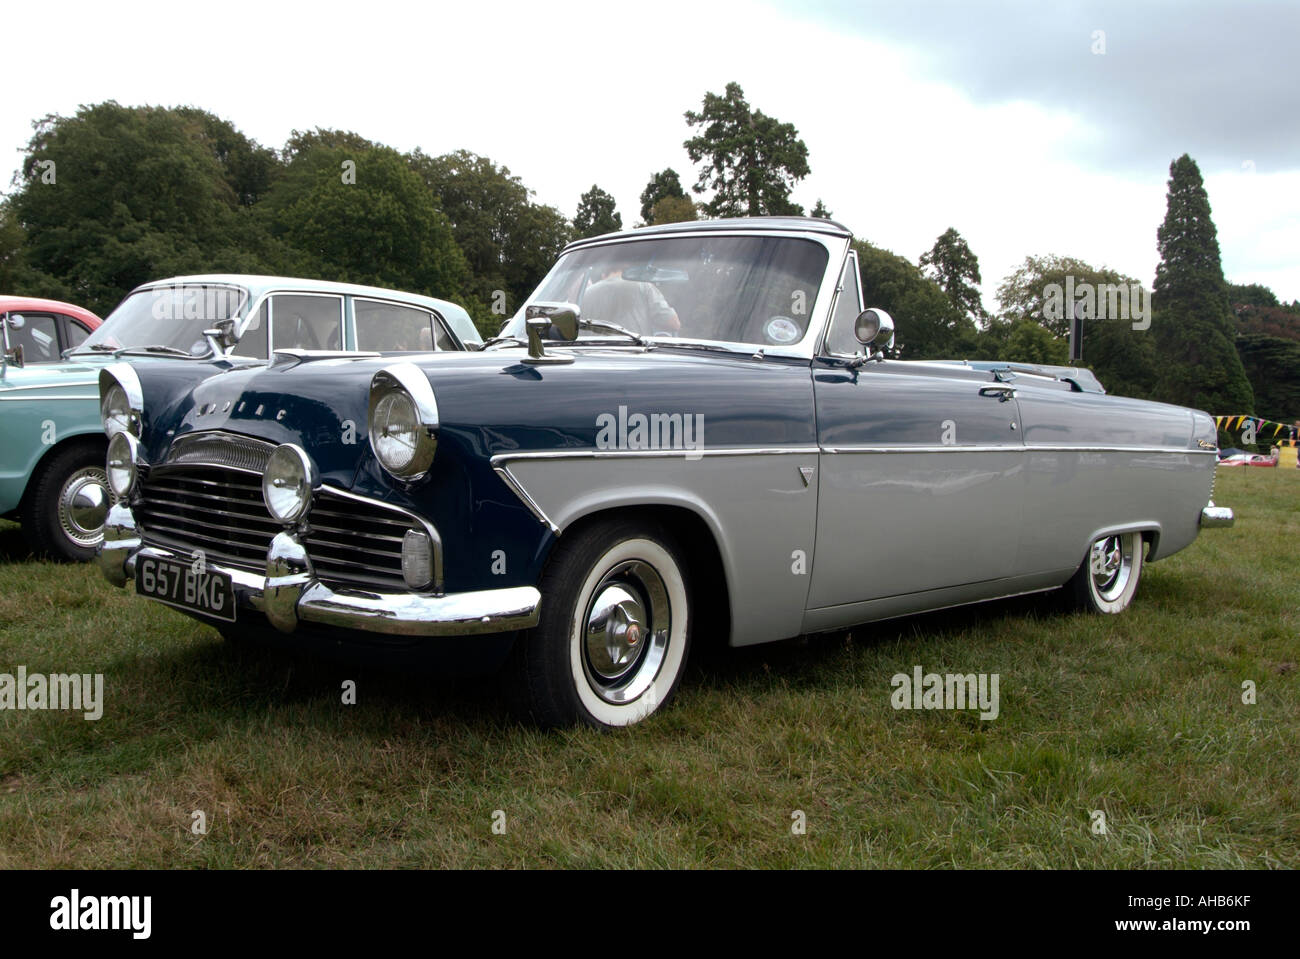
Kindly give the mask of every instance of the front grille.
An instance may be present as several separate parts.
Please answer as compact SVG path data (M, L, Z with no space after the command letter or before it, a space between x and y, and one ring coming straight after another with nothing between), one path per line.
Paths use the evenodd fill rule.
M260 475L233 468L210 465L169 465L154 469L140 479L141 498L135 514L145 543L189 553L200 549L209 561L255 571L264 571L268 544L283 527L269 516L263 500ZM402 541L406 530L422 528L415 518L401 511L325 488L316 495L303 540L319 580L334 588L349 587L391 591L407 590L401 571Z

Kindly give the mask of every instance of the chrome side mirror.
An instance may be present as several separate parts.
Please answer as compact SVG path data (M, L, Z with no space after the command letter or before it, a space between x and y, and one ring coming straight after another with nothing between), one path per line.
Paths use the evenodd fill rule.
M236 321L232 318L217 320L213 328L203 330L202 335L208 339L214 353L219 355L225 351L234 347L239 342L239 337L236 331Z
M576 304L565 302L540 302L525 306L525 316L529 357L524 361L533 364L572 362L572 356L545 355L542 339L543 335L553 330L558 338L566 342L572 342L577 339L580 322L580 309Z
M886 311L876 308L868 308L859 314L855 322L854 330L855 336L862 345L869 348L875 346L881 351L893 348L895 327L893 319Z

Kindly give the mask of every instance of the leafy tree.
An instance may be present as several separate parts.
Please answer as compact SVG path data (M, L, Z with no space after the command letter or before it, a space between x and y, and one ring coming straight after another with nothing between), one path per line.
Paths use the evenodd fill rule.
M956 307L965 315L974 321L986 316L978 289L981 279L978 260L963 237L951 226L936 241L933 247L920 257L920 265L929 277L941 287Z
M656 225L679 222L694 221L698 219L698 210L695 202L685 196L677 197L669 196L661 199L652 207L651 216L647 225Z
M683 143L692 163L701 165L694 193L713 191L713 197L705 206L706 213L713 217L777 215L801 215L804 209L788 199L793 186L809 174L808 151L793 124L783 123L750 107L739 84L731 81L722 96L706 92L700 112L686 111L687 125L701 130Z
M1300 418L1300 342L1293 339L1257 334L1244 334L1237 339L1236 346L1246 373L1253 387L1255 400L1254 413L1261 417L1280 422L1291 423Z
M814 207L810 214L811 217L817 218L832 219L833 215L830 210L826 208L822 200L819 197Z
M1064 301L1065 292L1072 288L1077 292L1089 288L1096 294L1115 286L1130 294L1141 287L1135 279L1108 269L1098 269L1079 259L1066 256L1028 256L1019 268L1004 279L997 293L1003 317L1012 323L1027 320L1038 324L1061 344L1061 363L1068 359L1068 335L1072 310ZM1157 374L1157 356L1151 332L1132 327L1135 319L1130 300L1126 295L1124 315L1110 315L1110 309L1098 310L1083 322L1082 364L1092 370L1110 393L1145 398L1152 396ZM1139 302L1151 303L1139 295Z
M301 156L320 148L331 148L362 154L384 146L351 131L331 130L318 127L309 131L292 130L284 148L281 152L284 162L289 163Z
M1160 355L1161 372L1155 387L1159 399L1218 413L1254 412L1254 395L1233 342L1236 332L1222 270L1217 235L1199 168L1186 153L1171 163L1166 216L1157 234L1160 257L1153 293L1153 330Z
M181 107L174 110L175 114L195 125L193 135L206 143L222 168L224 178L242 207L251 207L264 195L283 168L274 150L263 146L245 136L229 122L210 113L193 107Z
M516 308L536 287L549 270L564 247L572 239L570 224L560 211L548 205L529 204L521 213L514 232L508 237L503 252L512 299L511 306Z
M207 271L264 272L269 248L233 184L256 183L223 163L208 126L195 111L150 107L130 108L111 101L81 108L71 117L50 115L37 122L9 205L24 234L22 260L34 273L61 284L66 297L102 314L111 309L128 290L143 282L171 275ZM255 157L259 149L249 141L237 149L227 143L226 156L243 151ZM237 137L232 129L221 134Z
M562 214L550 207L536 207L530 193L519 178L486 157L462 150L432 158L417 149L407 159L441 204L471 270L467 308L487 333L495 333L504 317L501 308L512 314L520 303L531 292L569 238L569 226ZM506 293L506 303L502 303L498 291Z
M640 209L641 223L649 225L657 222L654 218L654 208L660 201L670 198L686 198L687 194L682 186L677 172L670 167L653 175L640 196L641 205Z
M901 357L908 360L954 358L965 352L961 345L975 340L975 325L959 312L938 285L924 276L918 267L905 258L860 239L853 244L858 253L865 305L885 309L897 321L896 349Z
M622 230L622 219L620 214L616 212L615 198L595 184L581 196L577 212L573 222L574 236L580 239Z
M1265 286L1257 284L1228 284L1229 302L1235 306L1240 305L1271 307L1281 306L1274 292Z
M1067 342L1054 336L1041 325L1029 319L1022 319L1011 322L1002 353L998 358L1012 362L1054 365L1061 365L1067 363L1069 351Z
M257 209L272 234L303 255L296 271L311 276L384 286L453 299L460 295L470 276L465 260L453 237L451 227L430 191L401 154L387 147L329 146L313 144L286 151L293 159Z

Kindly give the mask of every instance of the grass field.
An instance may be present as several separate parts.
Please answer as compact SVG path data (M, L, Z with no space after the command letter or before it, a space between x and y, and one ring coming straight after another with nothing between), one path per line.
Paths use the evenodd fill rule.
M0 671L105 673L105 715L94 723L68 712L0 711L0 867L1089 867L1300 867L1300 470L1242 468L1220 472L1217 501L1238 510L1236 528L1205 532L1191 549L1146 568L1134 607L1119 618L1055 614L1041 598L1006 601L756 649L709 651L695 658L675 704L645 724L613 735L577 730L546 734L514 723L490 680L457 683L225 645L212 629L107 585L95 568L58 566L29 559L16 527L0 523ZM928 672L999 673L1002 710L993 722L957 711L894 711L890 678L920 665ZM358 704L342 705L341 685L356 680ZM206 835L190 831L196 809L207 816ZM1242 684L1255 683L1257 703L1242 704ZM1094 833L1095 810L1105 813L1106 833ZM796 809L806 817L805 833L792 830Z

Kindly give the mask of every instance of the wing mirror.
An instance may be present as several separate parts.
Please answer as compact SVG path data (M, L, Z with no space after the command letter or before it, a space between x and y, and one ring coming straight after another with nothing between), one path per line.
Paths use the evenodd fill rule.
M22 368L24 364L23 348L21 344L11 346L9 333L10 329L19 330L25 326L25 319L21 314L0 314L0 358L5 366L12 364L18 368Z
M576 304L565 302L540 302L525 306L525 316L529 357L524 361L532 364L573 362L572 356L546 355L542 341L543 335L570 343L577 339L580 322L580 309Z
M238 343L239 337L236 331L236 319L230 318L216 321L213 328L203 330L202 335L208 339L214 354L219 355L232 348Z
M855 337L866 348L866 359L882 361L885 351L892 348L894 344L895 328L893 319L886 311L876 308L868 308L859 314L855 321L854 329Z

